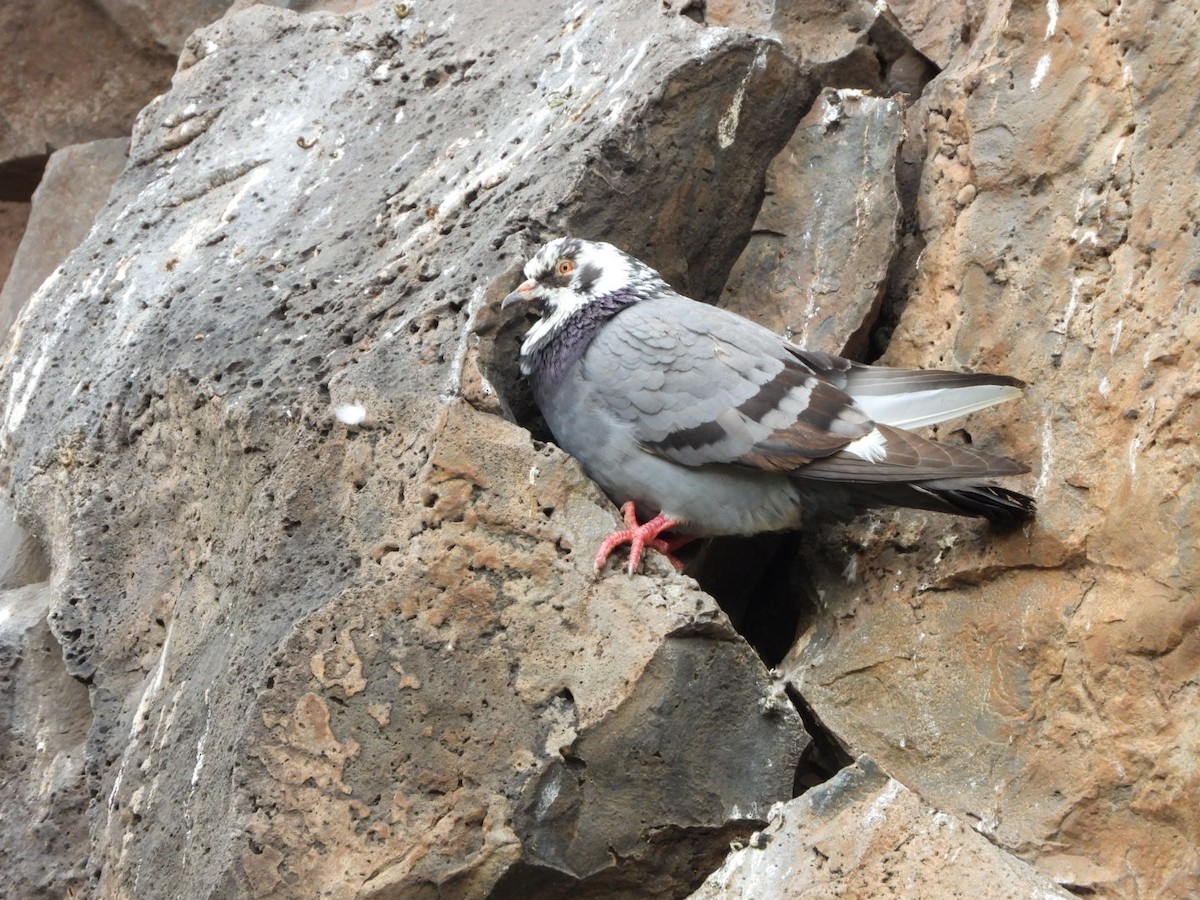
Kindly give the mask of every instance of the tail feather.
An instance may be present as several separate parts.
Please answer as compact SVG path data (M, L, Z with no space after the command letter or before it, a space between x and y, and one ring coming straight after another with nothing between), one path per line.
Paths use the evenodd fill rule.
M947 481L918 483L912 485L914 491L928 494L947 507L945 511L961 515L982 516L993 522L1004 524L1014 524L1028 519L1036 515L1036 503L1032 497L988 482Z
M982 479L1028 472L1027 466L1010 459L961 446L941 444L907 431L951 419L1019 397L1024 383L1010 376L930 370L914 370L865 365L828 354L793 348L792 353L819 375L849 396L876 424L875 429L832 455L807 462L791 473L806 490L834 501L830 509L854 510L887 505L982 517L999 524L1016 524L1035 515L1036 507L1033 498Z
M1001 525L1015 525L1036 515L1036 505L1033 498L988 482L959 479L944 480L895 484L847 485L854 500L866 507L890 505L984 518Z
M1027 467L1009 458L976 450L970 447L938 443L904 430L879 425L868 437L875 439L868 445L865 439L852 443L837 454L810 462L794 471L797 477L825 481L861 483L882 482L924 482L935 479L980 478L1021 474L1028 471Z

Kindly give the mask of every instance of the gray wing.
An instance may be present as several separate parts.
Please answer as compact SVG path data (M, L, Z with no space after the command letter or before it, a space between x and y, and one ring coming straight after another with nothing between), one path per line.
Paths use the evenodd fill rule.
M874 424L848 394L818 376L778 335L739 316L679 296L642 301L623 311L598 333L582 360L581 375L589 381L596 401L629 426L642 448L688 467L719 463L790 472L816 459L826 458L873 430Z

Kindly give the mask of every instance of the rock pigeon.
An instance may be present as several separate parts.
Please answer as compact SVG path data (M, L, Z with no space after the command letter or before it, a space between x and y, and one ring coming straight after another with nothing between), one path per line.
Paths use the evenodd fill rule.
M817 514L845 515L884 504L1014 522L1035 514L1032 498L980 479L1028 472L1027 467L1004 457L932 441L906 430L945 421L1019 396L1022 382L1005 376L870 366L820 352L806 351L745 317L678 295L655 270L611 244L561 237L544 245L524 266L525 281L503 300L502 308L530 304L541 314L522 340L519 365L556 440L622 508L626 526L604 541L594 560L598 572L616 547L630 543L629 573L636 572L645 547L662 552L681 570L673 552L692 538L794 529Z

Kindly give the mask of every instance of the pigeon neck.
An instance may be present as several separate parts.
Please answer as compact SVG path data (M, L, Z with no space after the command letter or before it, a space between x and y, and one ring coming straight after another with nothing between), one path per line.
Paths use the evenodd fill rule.
M623 289L598 298L588 303L562 322L556 330L534 346L523 348L521 366L524 374L553 382L560 381L569 367L581 357L600 329L617 314L638 300L638 294L630 289Z

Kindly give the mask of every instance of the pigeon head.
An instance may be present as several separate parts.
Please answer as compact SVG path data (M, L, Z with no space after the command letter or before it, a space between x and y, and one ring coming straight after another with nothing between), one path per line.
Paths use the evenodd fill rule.
M584 338L589 341L595 329L629 304L670 289L655 271L611 244L564 237L544 244L524 267L525 281L502 301L502 308L533 303L541 317L528 331L522 345L522 368L526 370L528 359L559 336L570 336L573 343Z

